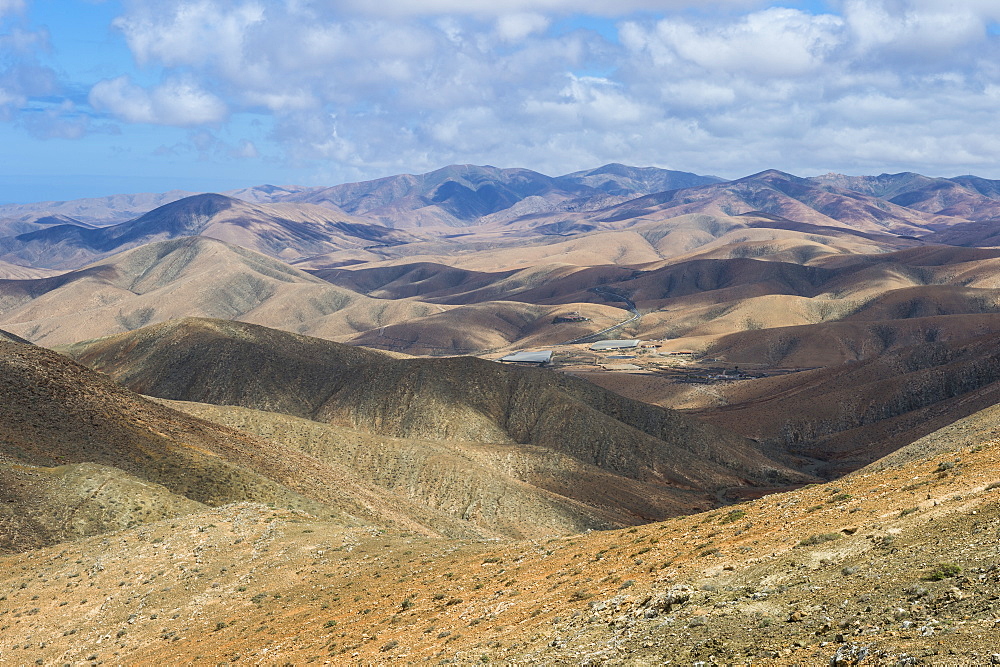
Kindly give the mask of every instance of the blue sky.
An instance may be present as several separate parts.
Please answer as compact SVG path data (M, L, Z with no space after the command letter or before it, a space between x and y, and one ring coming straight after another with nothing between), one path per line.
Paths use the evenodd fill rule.
M0 0L0 203L66 199L121 193L171 190L217 191L264 183L325 185L465 163L528 167L554 175L615 161L735 177L772 167L804 175L833 171L857 174L910 170L932 175L976 174L1000 179L1000 136L996 131L1000 98L1000 4L994 0L715 0L496 0L490 4L448 0Z

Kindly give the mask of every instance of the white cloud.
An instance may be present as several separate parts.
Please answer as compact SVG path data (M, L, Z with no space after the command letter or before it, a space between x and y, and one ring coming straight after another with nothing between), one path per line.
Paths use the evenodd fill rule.
M986 22L989 16L973 3L945 3L931 4L922 2L910 3L901 7L882 2L863 0L849 0L844 6L844 14L852 33L854 50L858 53L875 52L899 53L911 58L924 59L946 56L955 49L984 41L986 37Z
M10 14L23 11L25 8L25 4L23 0L0 0L0 19L6 14Z
M89 102L96 109L109 112L127 122L179 126L190 126L217 123L223 120L227 114L226 106L219 98L203 90L195 83L178 79L170 80L150 91L136 85L126 76L99 82L90 91Z
M497 19L497 34L503 42L517 42L534 33L541 33L549 26L550 21L547 17L533 13L516 13L512 14L504 14Z
M699 25L682 20L663 20L658 22L654 32L646 34L635 23L627 27L628 44L634 49L646 49L661 65L684 60L710 71L734 72L769 77L798 76L807 75L820 66L841 41L842 21L837 17L826 15L815 16L796 10L777 8L751 14L736 22L721 27L717 24Z
M313 165L334 180L348 180L464 162L522 165L558 173L616 160L736 176L772 166L790 170L823 171L872 164L881 150L887 162L921 159L928 165L988 164L992 143L972 139L992 124L1000 88L1000 39L985 28L1000 15L999 2L972 0L843 0L839 13L814 14L761 1L715 3L722 11L698 11L703 4L678 0L535 0L510 0L487 4L442 0L271 2L260 0L132 0L116 25L142 66L165 83L145 90L125 75L100 82L91 89L91 104L126 122L190 126L212 125L222 136L230 114L252 113L269 125L270 137L253 142L189 137L189 151L221 159L282 150L288 164ZM587 30L566 32L562 18L584 12L603 17L621 16L616 41ZM934 155L948 144L956 146L954 153Z
M490 2L470 2L466 0L383 0L377 3L366 0L338 0L335 4L339 8L363 14L387 16L468 15L484 16L523 13L582 14L606 17L624 16L638 11L661 12L695 8L719 8L724 7L745 8L763 4L761 0L704 0L700 2L689 0L619 0L615 3L604 0L501 0Z

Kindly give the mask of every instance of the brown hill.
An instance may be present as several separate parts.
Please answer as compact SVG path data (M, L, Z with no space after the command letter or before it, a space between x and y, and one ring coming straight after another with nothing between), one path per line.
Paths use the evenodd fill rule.
M1000 184L996 181L969 176L953 178L930 178L912 173L851 177L838 174L829 174L808 179L815 183L833 186L883 198L895 204L924 212L975 220L995 218L1000 214Z
M135 329L146 324L181 316L198 315L250 320L328 336L351 336L362 331L430 313L432 307L418 303L377 301L337 287L280 262L248 250L202 237L189 237L142 246L80 270L45 279L0 281L0 322L15 333L36 342L53 345Z
M647 221L668 219L688 214L706 214L712 216L733 216L754 212L761 212L800 223L847 228L863 231L911 235L931 232L933 225L953 224L966 219L923 212L850 190L817 184L808 180L774 170L770 170L732 181L647 195L597 212L573 215L562 213L555 213L539 216L532 222L536 225L547 225L571 219L579 223L585 220L621 227Z
M874 353L865 359L784 376L741 382L722 389L725 404L693 412L703 419L826 462L825 475L835 475L862 466L952 422L1000 401L1000 359L997 354L997 333L949 340L947 335L907 347L894 347L879 338L897 330L884 324L885 328L872 331ZM919 323L926 337L928 331L942 331L943 318L928 318ZM832 324L831 338L842 341L851 340L846 325ZM784 335L784 347L795 346L794 327L767 335ZM995 315L982 323L997 331L1000 325ZM952 326L960 326L962 321L951 321Z
M803 480L802 476L767 456L748 441L656 407L628 400L577 379L541 370L512 368L474 358L396 359L370 351L240 323L186 319L67 348L67 353L138 391L163 398L272 410L394 437L534 445L572 456L584 463L640 481L699 492L724 486L762 485Z
M248 500L308 511L346 525L394 526L427 534L482 535L474 526L417 504L363 480L343 466L319 461L279 444L193 418L140 397L107 378L48 350L30 345L0 341L0 464L6 503L0 504L6 549L32 547L194 509Z
M341 212L315 206L287 204L273 205L251 204L217 194L203 194L189 197L163 205L134 220L93 230L68 223L0 239L0 259L41 268L73 269L118 252L153 242L198 235L233 243L272 256L289 260L347 249L361 250L371 246L395 245L416 240L411 235L355 219Z
M133 219L153 209L195 194L187 191L172 190L164 193L147 193L125 194L65 201L51 201L23 204L7 204L0 207L0 218L15 219L30 216L65 216L75 221L95 226L105 226Z
M119 661L133 663L204 661L375 663L448 660L453 663L653 663L724 662L768 665L849 663L989 664L995 651L995 601L1000 595L1000 578L993 563L998 525L997 472L1000 456L993 411L970 416L957 431L935 433L931 443L844 479L664 523L546 541L491 543L435 540L339 528L303 515L242 504L0 559L0 587L7 598L7 631L0 635L0 651L11 662Z
M658 517L686 514L706 506L704 496L654 483L643 482L618 475L545 447L448 440L399 439L284 415L228 406L169 401L170 407L280 443L326 463L352 470L357 476L417 503L470 523L489 534L518 538L538 538L645 523Z

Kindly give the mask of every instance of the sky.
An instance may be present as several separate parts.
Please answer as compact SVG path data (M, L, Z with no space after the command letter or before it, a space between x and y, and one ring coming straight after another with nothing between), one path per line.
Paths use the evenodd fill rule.
M0 0L0 203L60 200L133 192L220 191L261 184L331 185L464 163L530 168L553 176L616 162L735 178L771 168L806 176L824 173L872 174L914 171L935 177L968 174L1000 179L1000 0L528 0L15 0Z

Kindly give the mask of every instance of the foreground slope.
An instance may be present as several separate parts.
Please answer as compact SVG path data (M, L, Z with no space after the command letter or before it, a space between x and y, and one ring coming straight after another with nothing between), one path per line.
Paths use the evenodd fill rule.
M347 525L396 526L428 534L479 535L475 527L413 503L364 480L343 467L320 461L274 442L199 420L147 400L105 377L46 349L21 343L0 341L0 474L5 502L0 505L0 517L5 527L0 548L7 550L30 548L75 536L97 533L203 507L249 500L309 511Z
M541 446L618 475L700 494L723 486L770 485L806 480L747 440L664 409L626 399L580 380L542 370L513 368L473 358L396 359L380 353L236 322L185 319L67 348L67 353L138 391L157 397L277 411L382 435L397 437Z
M630 529L537 542L490 543L434 540L336 527L302 514L240 504L70 544L0 558L0 588L10 612L0 633L0 655L13 662L45 661L174 662L180 659L241 664L314 661L385 663L409 661L584 664L741 663L765 664L990 664L995 638L1000 575L995 563L1000 517L1000 448L994 407L910 447L905 456L889 459L837 482L766 497L739 506Z

